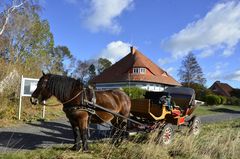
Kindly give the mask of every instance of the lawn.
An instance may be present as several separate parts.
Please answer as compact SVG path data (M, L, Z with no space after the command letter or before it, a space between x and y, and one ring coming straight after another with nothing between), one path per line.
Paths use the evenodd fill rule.
M18 120L17 118L18 110L18 106L16 106L8 105L5 110L4 108L0 107L0 128L2 127L6 127L13 126L19 124L33 122L37 120L42 120L42 109L43 109L42 105L33 105L29 104L30 102L28 98L24 98L23 103L21 116L21 120ZM46 106L45 117L45 119L46 121L60 118L60 117L65 116L64 112L62 110L62 105L58 102L56 98L52 97L47 102L47 104L51 105L55 105L56 106ZM56 105L58 104L60 104L61 105ZM25 102L25 106L24 104Z
M220 113L240 113L240 106L224 105L221 105L217 106L198 106L194 113L199 116L206 115L208 115Z
M86 153L70 151L69 148L72 145L61 145L50 148L34 150L32 151L25 151L7 152L0 154L0 158L9 159L20 159L24 158L29 159L49 159L53 158L64 159L76 159L98 158L125 159L125 158L132 159L156 159L154 158L163 159L174 158L178 159L182 159L189 158L196 159L225 158L238 159L240 155L239 146L240 148L240 119L235 120L213 124L207 124L203 125L201 133L197 136L191 136L186 133L176 133L172 144L163 146L163 145L156 144L153 140L153 134L149 135L146 140L139 142L139 140L127 140L122 143L119 147L115 147L107 141L100 141L96 143L91 143L90 145L91 153Z

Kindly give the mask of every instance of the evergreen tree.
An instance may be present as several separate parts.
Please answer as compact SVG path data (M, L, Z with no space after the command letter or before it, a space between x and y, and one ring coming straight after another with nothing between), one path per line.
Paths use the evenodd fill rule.
M189 54L185 56L182 62L182 64L179 70L178 71L178 76L180 77L180 81L185 85L189 87L193 84L195 83L203 85L206 83L206 78L205 80L204 75L201 68L196 59L196 58L192 52L189 53Z

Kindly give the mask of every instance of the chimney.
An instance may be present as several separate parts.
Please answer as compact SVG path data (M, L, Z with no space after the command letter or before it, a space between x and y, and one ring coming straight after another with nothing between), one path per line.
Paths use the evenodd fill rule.
M220 81L216 81L216 83L220 83Z
M135 49L132 45L130 48L130 51L133 55L135 53Z

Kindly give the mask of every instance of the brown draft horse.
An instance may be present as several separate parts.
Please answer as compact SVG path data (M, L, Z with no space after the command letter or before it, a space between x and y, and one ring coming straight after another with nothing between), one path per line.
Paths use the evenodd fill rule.
M44 100L46 100L52 96L55 96L63 105L63 110L65 113L71 124L74 136L74 146L71 148L77 151L81 149L80 142L80 138L82 141L82 151L88 151L88 145L87 141L88 137L88 129L90 117L91 116L91 123L101 123L110 121L119 130L123 130L123 128L126 128L126 120L117 117L107 112L102 110L96 109L96 113L92 115L86 110L87 106L83 99L92 100L93 96L93 92L89 89L84 89L84 85L78 80L69 77L57 75L43 73L43 75L38 82L36 90L33 93L30 100L32 104L43 103ZM130 112L131 103L129 98L123 91L119 90L108 90L104 91L97 91L94 93L96 98L96 104L127 117L129 116Z

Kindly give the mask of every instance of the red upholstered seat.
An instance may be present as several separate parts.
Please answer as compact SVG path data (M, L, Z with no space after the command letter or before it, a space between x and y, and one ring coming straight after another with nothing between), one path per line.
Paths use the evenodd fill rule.
M177 109L173 109L172 112L172 114L174 117L179 116L181 115L181 111Z

